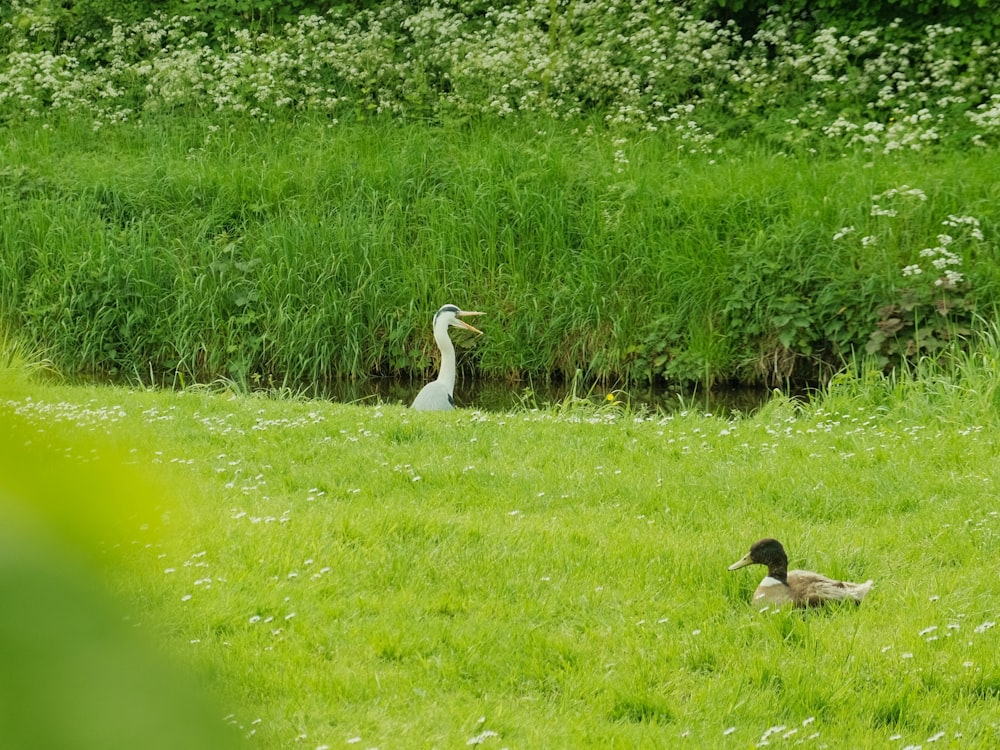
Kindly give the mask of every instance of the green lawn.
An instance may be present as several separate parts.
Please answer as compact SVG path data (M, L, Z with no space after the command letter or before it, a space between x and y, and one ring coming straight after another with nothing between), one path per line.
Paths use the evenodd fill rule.
M1000 530L997 412L966 382L842 378L829 394L804 407L777 396L757 414L726 419L693 413L640 414L619 404L570 402L535 412L420 414L394 404L361 406L194 391L178 393L45 385L16 378L6 384L0 412L15 428L7 473L9 494L40 497L47 528L61 529L69 549L97 551L101 574L128 610L129 628L160 644L216 698L219 713L257 748L559 747L751 747L756 746L989 748L1000 743L996 540ZM725 570L763 535L783 540L794 566L877 584L862 606L819 612L758 612L748 600L764 569ZM27 466L46 466L32 492L16 482Z

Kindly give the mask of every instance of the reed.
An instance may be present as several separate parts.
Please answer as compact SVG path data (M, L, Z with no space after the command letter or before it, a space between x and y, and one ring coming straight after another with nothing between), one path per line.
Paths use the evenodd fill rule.
M974 215L986 234L980 242L964 238L965 300L988 317L996 303L998 257L992 228L997 222L992 152L934 158L897 156L871 165L865 154L822 160L752 148L728 156L680 155L670 137L640 138L621 146L571 123L498 123L449 129L446 136L424 126L388 123L330 128L319 119L270 124L187 117L110 130L14 128L2 153L0 311L12 330L46 351L65 373L111 373L160 384L230 378L248 388L385 374L425 375L435 364L428 318L447 300L488 311L485 337L461 343L460 367L467 376L570 379L577 370L601 382L764 382L828 376L868 342L883 306L897 301L910 282L900 273L942 234L948 215ZM925 200L895 196L895 216L872 215L873 197L904 185L918 187Z

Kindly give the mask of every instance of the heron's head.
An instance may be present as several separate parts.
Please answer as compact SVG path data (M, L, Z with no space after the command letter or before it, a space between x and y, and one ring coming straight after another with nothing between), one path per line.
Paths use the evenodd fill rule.
M472 311L464 311L452 304L446 304L435 313L434 322L435 328L440 320L446 321L448 326L467 329L479 334L483 334L480 330L462 320L461 316L475 316L482 315L482 312Z

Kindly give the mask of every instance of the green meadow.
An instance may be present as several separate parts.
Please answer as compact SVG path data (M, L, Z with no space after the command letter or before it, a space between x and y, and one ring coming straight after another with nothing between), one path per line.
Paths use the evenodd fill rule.
M712 415L681 409L668 414L631 409L623 392L496 413L464 409L449 413L414 413L397 404L352 405L197 388L176 392L62 385L37 375L6 377L0 412L14 435L4 452L6 489L48 495L30 507L2 507L31 540L54 536L110 590L129 630L189 672L245 746L262 748L567 747L995 747L1000 739L996 543L1000 529L996 349L984 346L956 375L937 370L887 377L874 370L842 373L808 404L777 395L753 414ZM782 539L795 566L847 580L876 580L864 604L819 611L758 611L749 601L764 568L725 569L763 535ZM29 721L44 712L46 728L73 721L76 697L54 706L28 691ZM41 629L50 650L69 636L56 621ZM27 684L46 688L44 661Z

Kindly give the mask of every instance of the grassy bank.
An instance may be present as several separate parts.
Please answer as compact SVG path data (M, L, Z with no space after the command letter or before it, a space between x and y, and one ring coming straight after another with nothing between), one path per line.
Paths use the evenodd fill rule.
M866 350L888 365L962 347L979 319L992 317L997 304L997 91L1000 49L973 7L866 27L851 13L836 27L822 14L736 13L749 24L742 29L713 3L550 2L425 4L394 0L369 8L342 7L267 28L225 28L217 14L126 21L101 19L102 6L54 10L49 3L19 2L0 14L0 310L4 326L49 353L65 372L110 372L146 383L181 385L227 377L244 389L390 374L425 375L435 364L428 320L447 301L488 312L486 336L463 344L462 370L484 377L565 379L578 373L609 383L785 383L790 379L822 381L854 353Z
M860 152L824 159L733 142L721 154L687 154L674 136L655 134L620 137L579 124L539 121L440 129L395 123L329 127L321 118L269 124L221 118L164 118L96 133L73 119L54 127L9 126L0 145L0 315L68 372L115 372L148 383L181 384L227 376L243 386L313 383L321 379L428 372L436 356L428 320L445 301L487 311L483 338L460 342L462 370L485 378L570 377L577 371L609 382L776 382L829 375L893 315L903 322L874 348L888 361L918 342L919 354L934 353L996 306L999 261L995 239L998 159L993 152L872 155ZM959 281L936 287L944 272L931 262L949 262ZM903 270L923 264L924 274L905 276Z
M52 526L78 509L91 523L69 527L76 547L99 547L105 578L128 606L129 620L198 674L250 747L619 747L748 747L758 743L843 748L922 745L985 749L998 744L997 579L996 573L998 432L995 357L985 350L968 362L961 377L928 370L920 378L842 374L824 397L807 406L776 398L757 414L725 419L692 413L638 415L610 402L572 403L539 411L424 415L389 405L366 407L189 391L178 393L68 387L6 378L0 412L21 438L3 460L41 460L41 486L59 475L78 489L51 499ZM851 580L876 579L876 588L861 607L809 614L758 612L748 600L763 570L726 571L755 539L770 534L786 542L794 565ZM128 498L126 470L154 480L113 511L80 481L98 482L106 498Z

